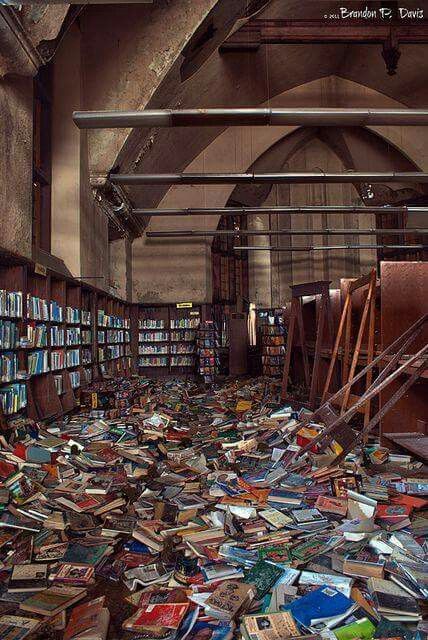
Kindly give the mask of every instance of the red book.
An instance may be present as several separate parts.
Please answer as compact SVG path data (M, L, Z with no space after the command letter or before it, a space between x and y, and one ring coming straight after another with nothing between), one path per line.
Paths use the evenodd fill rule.
M136 614L124 621L123 628L129 630L137 631L146 627L164 627L174 629L178 629L189 607L189 602L185 603L154 604L138 610Z
M16 471L16 467L12 464L2 460L0 460L0 477L2 478L6 478L12 474Z
M408 517L413 509L410 506L398 504L391 504L393 505L385 504L380 504L377 506L376 517L381 518L399 518Z
M25 461L26 459L26 450L27 450L26 446L22 443L17 443L14 448L13 453L16 456L20 458Z
M412 496L405 494L398 494L390 498L390 502L393 504L404 505L408 506L413 509L422 509L428 506L428 500L420 497Z

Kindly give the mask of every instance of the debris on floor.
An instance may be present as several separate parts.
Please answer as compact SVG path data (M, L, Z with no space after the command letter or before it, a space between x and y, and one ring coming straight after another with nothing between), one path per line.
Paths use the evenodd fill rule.
M57 423L37 425L27 419L16 420L11 437L0 436L0 560L1 564L0 633L1 640L41 639L90 640L122 639L205 640L281 640L294 637L342 640L381 638L424 639L428 626L423 617L428 588L427 534L428 470L419 459L382 448L374 435L343 457L340 442L332 438L324 448L310 444L324 428L304 409L298 412L280 402L278 386L265 378L237 380L207 390L189 381L153 381L135 378L98 383L81 412Z

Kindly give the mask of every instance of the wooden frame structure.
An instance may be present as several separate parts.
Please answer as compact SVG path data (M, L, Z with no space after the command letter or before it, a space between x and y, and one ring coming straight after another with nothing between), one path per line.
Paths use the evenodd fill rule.
M331 443L334 438L341 446L343 450L336 462L343 458L348 452L367 436L374 427L428 368L428 342L414 354L407 356L406 351L422 333L428 321L428 314L425 314L377 356L327 402L314 412L309 420L323 422L327 427L297 453L295 457L300 457L317 445L322 450ZM361 432L357 432L347 425L359 409L402 375L406 374L407 378L392 396L364 426ZM375 380L367 389L361 398L341 415L337 415L332 406L332 402L348 391L354 383L361 379L376 366L386 364ZM303 423L299 423L290 434L294 434L299 431Z
M292 295L291 306L282 383L282 389L281 396L283 400L287 398L288 381L296 322L298 327L300 345L302 352L304 372L306 386L309 390L309 407L314 408L318 383L322 344L326 322L328 327L330 338L332 343L334 334L333 319L330 303L330 281L325 280L291 286ZM318 315L313 367L311 374L309 368L309 360L306 342L302 309L303 297L311 297L321 298Z
M322 403L326 401L339 354L340 346L343 338L342 381L342 387L353 379L360 356L364 334L368 328L367 366L372 362L374 353L375 317L376 285L376 272L373 268L370 273L359 278L349 284L346 295L330 363L322 396ZM354 292L368 286L368 290L361 317L351 363L350 364L353 297ZM345 412L348 407L351 393L351 386L348 386L341 400L341 415ZM370 401L364 406L364 425L368 424L370 417ZM372 369L368 369L366 379L366 388L370 387L372 380Z

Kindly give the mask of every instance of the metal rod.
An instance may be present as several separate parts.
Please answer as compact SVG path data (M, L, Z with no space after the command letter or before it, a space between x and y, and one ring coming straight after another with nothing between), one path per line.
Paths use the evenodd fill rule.
M386 214L428 214L428 207L384 206L362 206L358 207L352 206L304 206L300 207L286 206L275 206L271 207L236 207L216 208L152 209L133 209L133 215L142 216L160 217L175 216L231 216L261 214L302 214L323 213L327 214L331 213L346 214L377 214L381 215Z
M109 128L206 126L298 126L302 125L329 126L408 125L428 125L428 109L415 109L309 108L288 109L284 108L247 108L229 109L207 109L120 111L74 111L72 120L80 129Z
M428 249L428 245L421 244L415 245L397 245L375 244L366 245L354 244L350 244L348 245L336 245L318 246L314 245L306 246L286 247L264 246L234 246L233 249L239 251L261 251L284 252L290 252L299 251L303 252L318 251L348 250L355 249L361 250L372 249L423 250Z
M246 229L236 230L184 230L162 231L147 231L146 236L150 238L177 237L191 237L242 236L283 236L318 235L322 236L337 235L421 235L428 234L428 229L422 228L410 228L384 229L380 228L360 229L330 229L326 228L313 230L309 229L297 230L284 229L278 230L269 229L261 230Z
M115 184L126 185L188 185L203 184L207 185L226 184L251 184L266 183L270 184L313 183L355 183L362 182L375 183L392 182L415 183L428 183L428 173L422 172L369 172L351 171L334 173L318 171L319 172L257 173L181 173L159 174L110 174L110 181Z

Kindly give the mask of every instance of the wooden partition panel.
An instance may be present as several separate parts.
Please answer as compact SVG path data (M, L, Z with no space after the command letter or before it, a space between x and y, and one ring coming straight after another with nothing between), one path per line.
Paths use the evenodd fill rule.
M428 262L381 262L381 333L382 349L390 344L412 324L424 314L428 313ZM414 384L404 396L387 414L381 422L381 434L388 433L413 432L423 430L428 418L428 371ZM401 383L392 383L381 395L380 400L382 407L398 388ZM428 327L411 347L411 353L416 353L422 346L428 342Z

